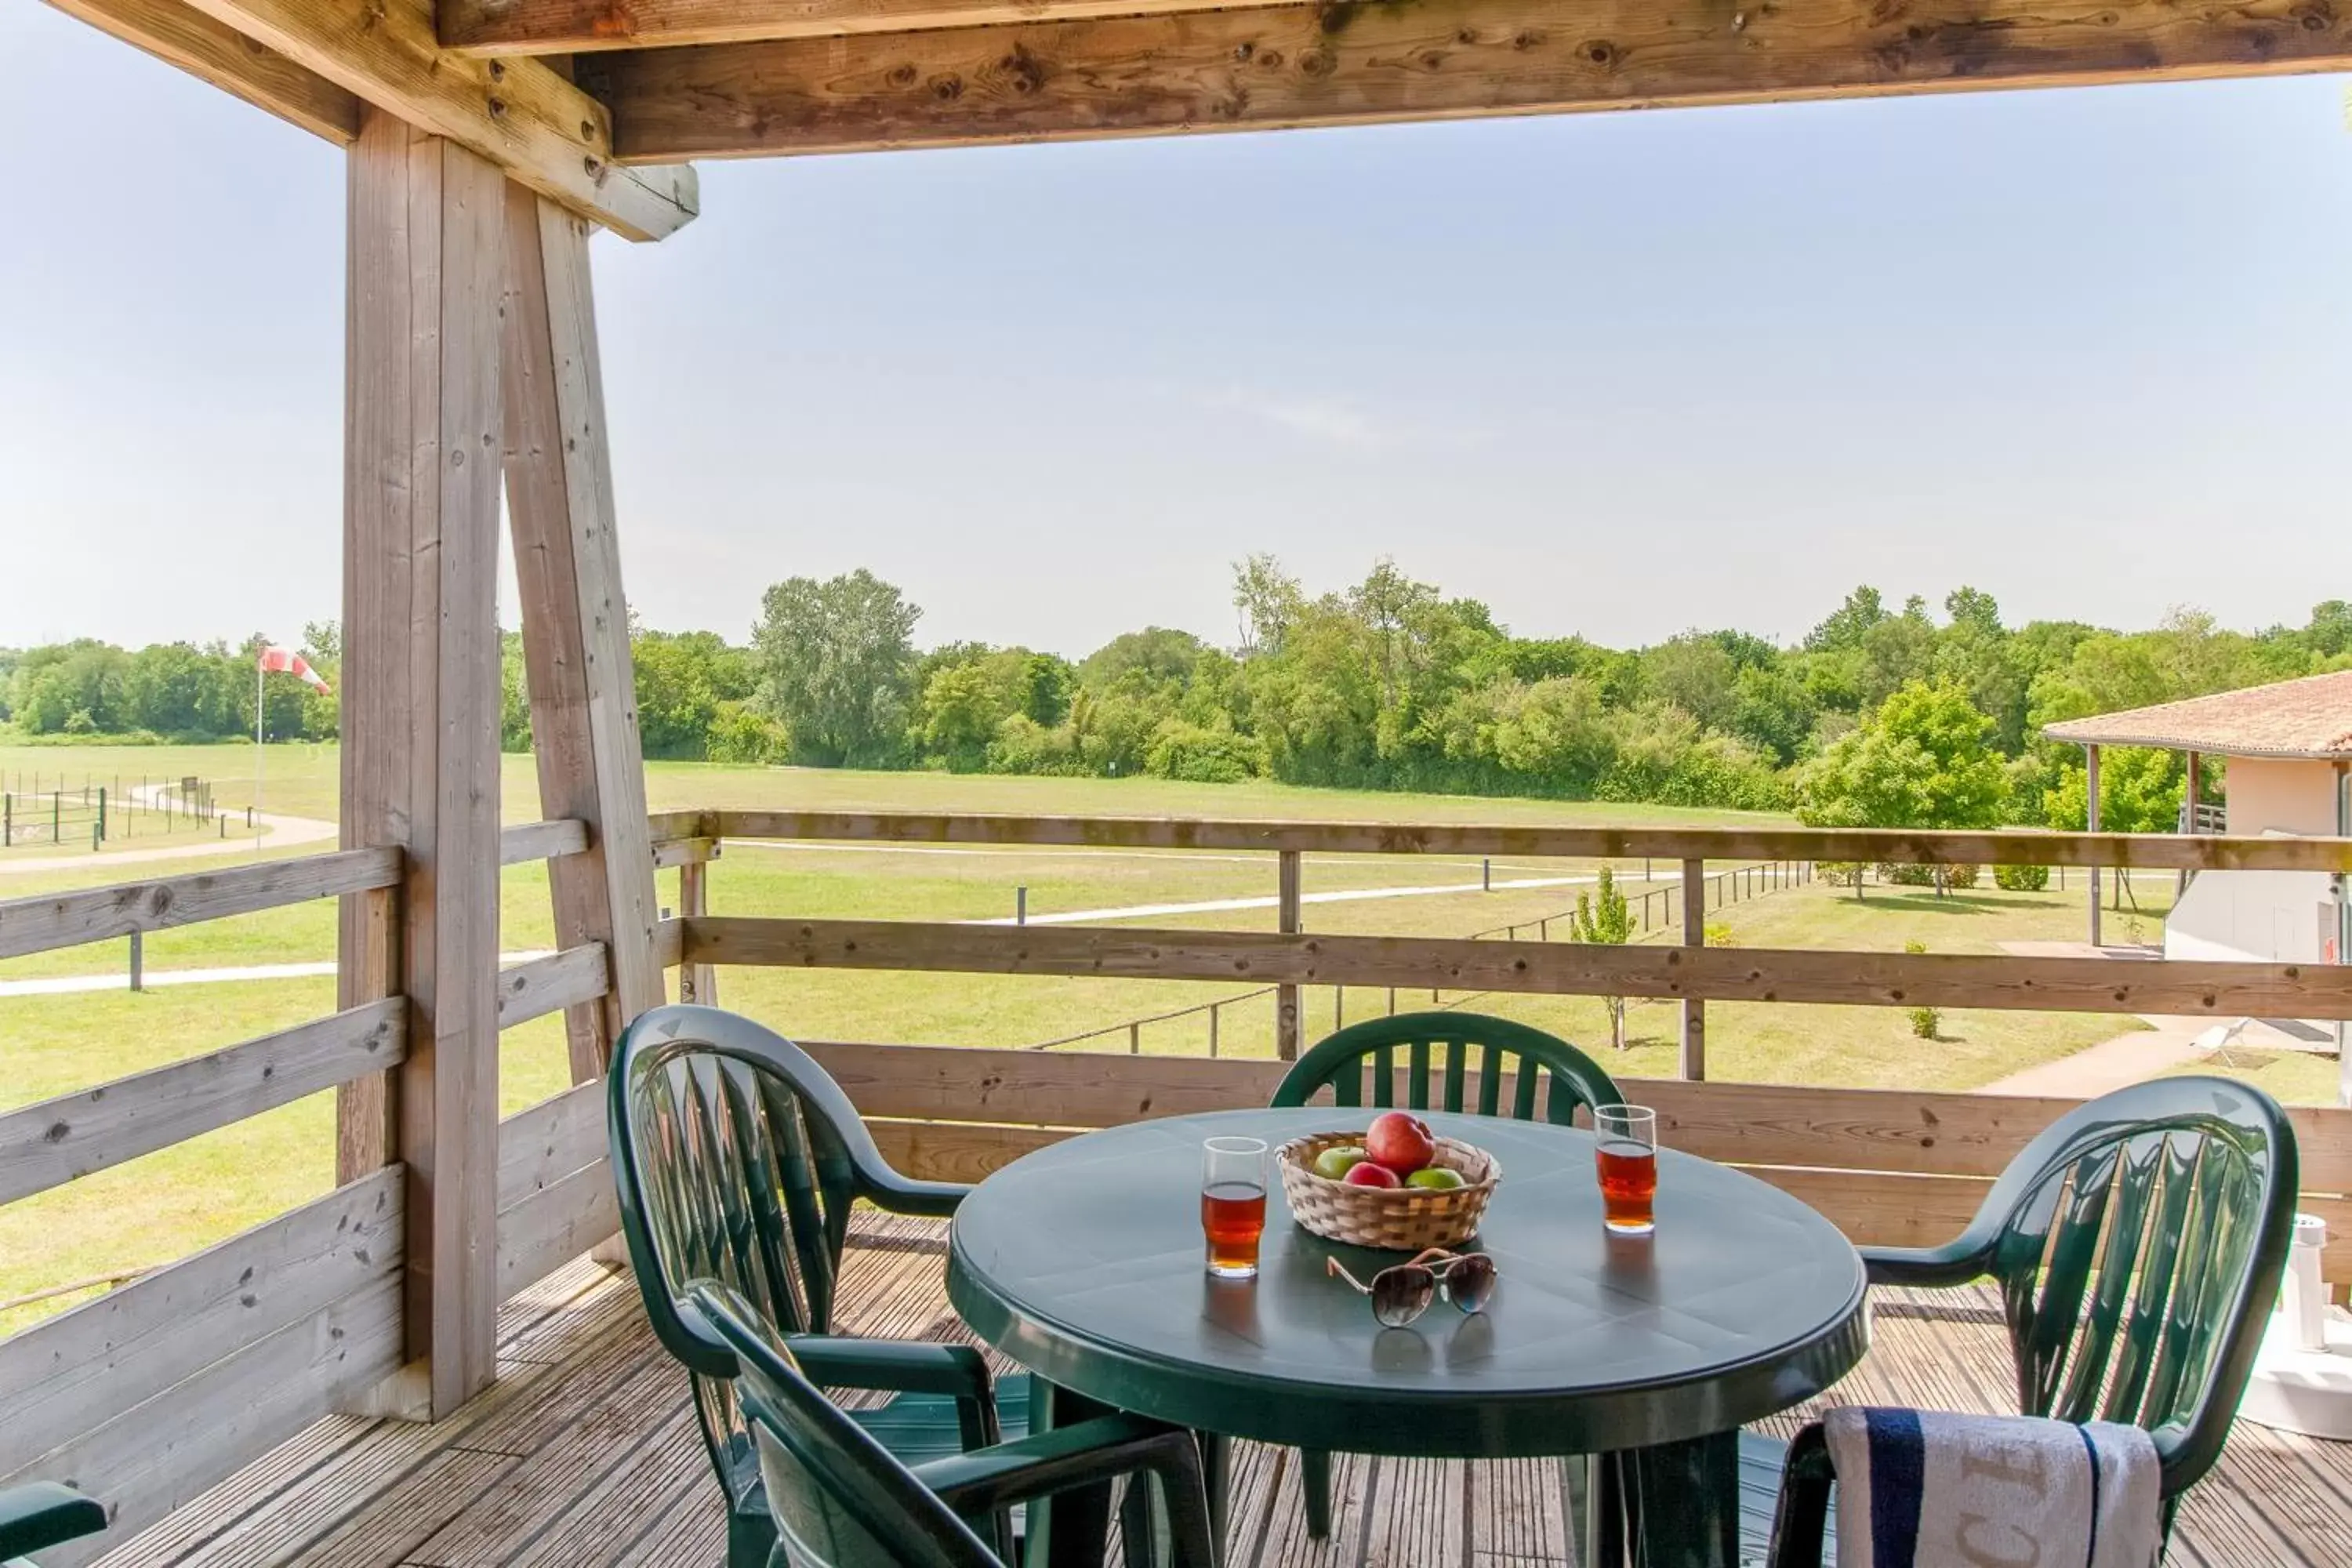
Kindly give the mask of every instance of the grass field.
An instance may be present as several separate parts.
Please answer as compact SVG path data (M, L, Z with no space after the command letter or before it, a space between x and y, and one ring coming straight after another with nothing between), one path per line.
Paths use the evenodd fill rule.
M1020 887L1033 916L1273 896L1271 856L950 847L730 845L709 880L715 912L953 920L1009 918ZM331 1096L320 1096L0 1210L0 1300L159 1263L326 1190L331 1179ZM647 770L652 807L744 806L1497 822L1736 824L1758 817L1655 808L1123 780L1054 780L653 764ZM1248 987L1194 983L723 969L721 1001L803 1038L1027 1047L1098 1027L1115 1031L1079 1048L1127 1049L1126 1021L1236 994ZM1960 1011L1946 1014L1934 1041L1916 1038L1897 1009L1719 1004L1709 1009L1710 1074L1727 1079L1966 1089L2132 1028L2123 1017ZM23 1105L266 1033L331 1010L332 981L314 977L59 995L0 995L0 1108ZM1865 900L1819 884L1762 895L1710 914L1739 945L1994 952L2008 942L2079 938L2084 896L2080 880L2063 893L1973 892L1939 900L1923 889L1871 889ZM1307 905L1311 931L1458 936L1559 914L1574 904L1578 885L1481 890L1478 862L1444 858L1308 857L1307 894L1406 887L1452 891ZM147 972L331 960L335 945L332 905L322 902L150 935ZM92 777L200 775L233 810L250 798L250 748L0 748L0 774L87 768ZM1672 1074L1676 1012L1668 1005L1635 1005L1630 1049L1612 1058L1598 999L1448 995L1444 1001L1521 1018L1579 1041L1627 1076ZM500 1101L511 1113L566 1082L559 1019L544 1018L504 1037ZM331 817L338 758L330 747L272 747L267 804L275 812ZM0 861L0 899L189 871L277 853L265 841L222 857L13 874ZM503 873L501 946L511 952L552 944L544 867L530 864ZM126 943L116 941L0 963L0 980L122 973ZM1385 991L1312 989L1303 998L1308 1036L1389 1007ZM1220 1047L1229 1055L1272 1055L1272 1000L1262 998L1223 1010ZM2294 1059L2245 1069L2295 1100L2331 1099L2333 1081ZM1205 1052L1207 1019L1198 1015L1142 1028L1137 1042L1150 1053ZM1124 923L1272 931L1270 908L1149 916ZM540 816L529 759L510 758L502 795L507 821ZM1590 863L1496 863L1494 879L1590 878ZM2168 878L2138 882L2145 935L2158 937ZM2 1331L79 1300L71 1294L0 1312ZM659 878L660 902L676 907L676 872ZM1429 1005L1426 993L1398 994L1400 1008ZM1616 866L1639 891L1642 865Z

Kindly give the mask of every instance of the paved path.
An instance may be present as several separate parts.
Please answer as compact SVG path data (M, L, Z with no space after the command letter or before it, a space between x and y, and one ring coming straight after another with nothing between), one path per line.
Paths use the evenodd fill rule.
M307 845L338 839L339 830L335 822L260 812L254 820L263 837L232 843L202 841L142 849L133 841L124 840L122 848L110 847L96 852L0 860L0 880L13 874L26 874L205 858ZM155 795L167 786L149 785L142 804L160 809Z

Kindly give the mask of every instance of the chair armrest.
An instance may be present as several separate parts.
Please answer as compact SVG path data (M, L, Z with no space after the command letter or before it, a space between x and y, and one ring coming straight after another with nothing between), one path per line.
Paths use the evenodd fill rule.
M920 1180L906 1177L877 1160L876 1163L860 1171L864 1191L861 1194L887 1212L920 1217L950 1218L971 1188L970 1184Z
M108 1521L103 1506L63 1484L44 1481L21 1484L0 1489L0 1559L15 1557L105 1530Z
M930 1342L814 1334L789 1336L784 1342L808 1380L819 1385L992 1399L991 1374L984 1358L971 1347Z
M1986 1275L1990 1247L1978 1246L1966 1234L1958 1240L1938 1247L1859 1247L1869 1284L1932 1288L1948 1288L1969 1283Z
M912 1467L914 1474L959 1513L972 1518L1076 1486L1102 1481L1141 1468L1160 1468L1189 1457L1197 1477L1198 1454L1189 1432L1144 1417L1118 1412L1007 1443Z

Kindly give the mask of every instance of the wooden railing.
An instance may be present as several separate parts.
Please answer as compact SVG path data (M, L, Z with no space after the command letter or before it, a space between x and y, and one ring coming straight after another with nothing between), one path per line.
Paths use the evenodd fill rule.
M399 1407L407 1346L404 1310L406 1166L387 1163L282 1215L141 1274L130 1283L0 1342L0 1479L100 1479L120 1542L332 1409ZM410 1009L384 974L373 977L379 999L202 1055L0 1114L0 1203L15 1202L320 1092L383 1078L408 1056ZM125 885L0 902L0 959L341 897L369 900L385 929L396 928L401 855L392 848L331 852ZM512 1295L614 1232L617 1217L605 1155L601 1083L590 1082L506 1120L498 1129L498 1265L501 1296ZM499 1027L604 996L609 984L605 949L590 943L512 966L499 975ZM502 864L581 853L589 840L581 822L564 819L510 827L500 838ZM44 1554L44 1563L68 1565L86 1556L70 1548Z
M1861 1244L1926 1245L1950 1239L1969 1221L1998 1173L2032 1137L2080 1101L2048 1098L1921 1091L1623 1079L1626 1091L1660 1112L1660 1139L1671 1147L1739 1167L1805 1200ZM1266 1103L1286 1066L1279 1062L929 1047L802 1042L849 1092L887 1157L909 1176L972 1182L1019 1155L1087 1128ZM2327 1218L2331 1237L2324 1268L2331 1281L2352 1281L2352 1110L2294 1108L2305 1210ZM1407 1103L1401 1079L1395 1102Z
M2352 969L2335 966L1708 947L1698 940L1707 860L2121 867L2146 868L2352 870L2352 840L2091 834L1646 828L1612 829L719 811L656 817L656 858L697 872L677 917L656 933L661 963L682 966L709 1000L716 966L734 964L1259 983L1291 992L1314 984L1676 998L1685 1003L1685 1079L1699 1079L1690 1037L1707 1000L2332 1018L2352 1017ZM726 839L828 840L1265 851L1278 859L1283 929L1276 932L709 916L702 873ZM1919 1245L1957 1235L2009 1158L2075 1101L2038 1098L1666 1080L1638 1082L1674 1146L1745 1168L1814 1205L1861 1243ZM911 1174L967 1181L1070 1131L1146 1117L1266 1102L1283 1062L995 1048L822 1044L810 1048L849 1089L887 1155ZM1680 861L1684 941L1675 946L1592 946L1524 941L1316 934L1297 931L1298 858L1313 852ZM2329 1219L2328 1278L2352 1281L2352 1109L2295 1109L2306 1209Z

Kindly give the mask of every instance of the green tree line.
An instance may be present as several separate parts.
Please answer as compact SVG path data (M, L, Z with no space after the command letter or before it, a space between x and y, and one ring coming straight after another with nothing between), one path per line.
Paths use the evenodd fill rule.
M919 648L919 607L869 571L774 584L747 646L709 632L632 631L641 729L647 755L741 763L1233 781L1260 777L1309 784L1784 810L1822 824L1967 826L2015 822L2079 826L2085 806L2079 752L2039 740L2043 724L2352 665L2352 603L2323 602L2303 624L2241 633L2191 610L2134 632L2063 620L2007 625L1993 596L1972 586L1894 606L1874 587L1859 587L1792 647L1738 630L1690 630L1644 648L1513 635L1481 601L1447 595L1382 560L1360 583L1312 595L1271 555L1234 565L1231 644L1156 626L1121 634L1082 658L964 641ZM171 643L131 651L88 641L0 654L0 716L26 733L150 734L174 739L251 733L253 690L249 651ZM2124 831L2169 826L2182 791L2177 754L2116 751L2102 770L2102 820ZM331 738L336 706L286 677L270 678L270 733ZM519 637L508 637L504 736L514 750L530 745ZM306 627L304 654L332 680L339 662L335 626Z

